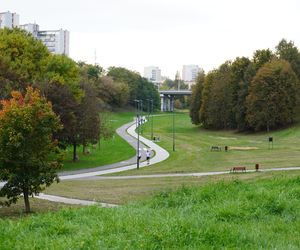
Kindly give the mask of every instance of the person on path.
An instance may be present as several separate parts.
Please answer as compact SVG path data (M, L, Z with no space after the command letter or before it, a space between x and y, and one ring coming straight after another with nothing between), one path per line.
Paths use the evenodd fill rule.
M149 149L147 149L146 154L147 163L149 166L150 162L150 158L151 154Z

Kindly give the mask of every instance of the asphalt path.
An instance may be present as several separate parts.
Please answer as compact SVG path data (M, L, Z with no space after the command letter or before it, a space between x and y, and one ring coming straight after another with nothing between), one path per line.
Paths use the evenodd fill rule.
M83 169L78 171L66 172L59 174L61 180L79 179L84 178L114 173L135 169L137 168L136 156L126 161L130 163L124 165L124 162L121 162L105 166L103 166L91 169ZM169 153L164 149L152 141L140 135L139 138L140 143L140 148L144 149L149 148L151 151L151 157L149 165L145 159L145 151L142 155L142 160L139 164L139 168L149 167L154 164L161 162L165 160L169 157ZM137 125L135 121L127 124L118 129L116 132L132 146L136 149L137 147L137 139L138 135L135 131L137 127Z

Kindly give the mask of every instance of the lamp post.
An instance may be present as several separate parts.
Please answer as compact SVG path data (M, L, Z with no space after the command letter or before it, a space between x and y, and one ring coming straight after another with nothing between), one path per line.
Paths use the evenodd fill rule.
M140 154L139 150L140 144L139 138L140 118L140 113L139 115L140 107L140 100L134 100L136 103L137 104L136 109L136 125L138 137L137 138L137 147L136 151L137 157L137 169L139 169L139 152Z
M141 132L141 136L143 133L143 125L142 127L143 123L143 101L141 100L139 100L140 106L140 118Z
M151 139L152 141L153 139L153 117L152 113L153 109L153 99L147 99L148 103L147 109L148 113L147 119L149 123L150 119L151 116Z
M173 151L175 151L175 121L174 106L174 96L171 96L172 108L172 112L173 116L172 114L173 122Z
M150 99L151 105L151 140L153 140L153 99Z

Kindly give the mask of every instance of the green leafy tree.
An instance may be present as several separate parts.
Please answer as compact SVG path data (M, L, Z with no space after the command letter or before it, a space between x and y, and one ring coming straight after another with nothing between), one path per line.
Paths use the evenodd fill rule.
M202 102L202 92L205 80L205 74L202 70L198 75L196 80L196 84L192 86L192 94L190 100L190 115L192 123L196 125L200 124L200 109Z
M24 197L25 207L25 212L30 212L29 196L40 192L44 186L48 186L54 181L58 181L58 177L56 173L57 169L61 167L61 159L57 145L57 141L53 139L53 134L61 128L59 117L53 111L50 103L44 98L40 96L39 91L36 91L29 87L24 97L20 92L12 92L12 98L9 100L1 101L2 107L0 114L0 179L7 182L0 191L0 196L7 198L4 205L9 205L16 202L22 193Z
M268 131L271 129L276 128L290 124L294 121L298 105L299 91L299 82L295 73L288 62L284 60L275 60L266 64L260 68L250 85L249 94L246 101L247 107L246 119L252 129L257 131L266 129Z
M113 81L113 79L112 78L107 76L103 76L95 83L96 85L97 91L97 95L103 102L105 107L109 109L116 107L121 108L119 107L123 107L127 105L129 100L129 88L127 84L126 83Z
M128 85L129 89L129 102L127 102L133 106L134 106L134 100L137 99L142 99L145 103L147 99L153 99L153 105L154 109L159 109L160 107L160 99L159 94L153 83L149 82L146 78L143 78L137 73L124 68L116 67L112 67L110 68L109 68L107 76L110 76L113 80L115 82L124 83ZM146 109L146 104L145 106L145 111Z
M96 91L94 87L88 83L82 83L82 87L84 91L85 95L82 101L79 105L76 113L79 131L78 132L78 137L79 141L83 146L83 152L85 153L86 146L90 143L95 144L98 142L100 133L100 122L99 109L98 100L96 95ZM75 157L76 160L76 154Z
M273 58L274 60L275 56L271 50L269 49L264 49L262 50L256 50L254 53L252 61L253 61L254 67L257 70L262 67L265 63L270 62Z
M282 59L287 61L290 63L292 68L296 74L299 80L300 80L300 54L298 48L296 47L292 41L287 42L285 39L282 39L276 47L276 53L280 59Z
M233 94L232 88L230 84L231 70L231 62L227 62L223 64L217 69L211 72L208 75L204 85L202 97L202 105L200 111L200 120L206 128L212 128L216 129L231 128L234 126L233 99Z
M70 58L64 55L51 55L47 62L46 69L44 77L44 84L49 85L54 84L67 85L76 99L81 100L79 99L83 97L83 93L80 87L80 70L78 64Z
M208 72L207 76L206 76L202 92L202 101L200 111L200 122L204 124L202 125L206 128L213 126L213 122L210 115L211 113L211 104L213 100L212 99L212 91L214 82L217 75L217 70L213 70L213 71Z
M0 29L0 65L1 69L0 74L0 97L7 99L10 93L9 90L17 90L24 92L29 83L35 84L41 81L45 75L46 65L49 58L51 56L46 46L42 44L42 42L36 39L30 34L23 30L17 29Z
M249 59L245 57L236 58L234 62L232 63L231 68L231 78L230 83L232 91L233 103L232 102L234 117L234 121L235 125L233 127L241 131L246 129L247 125L245 121L246 111L246 98L248 94L248 88L252 79L255 74L255 70L253 64Z

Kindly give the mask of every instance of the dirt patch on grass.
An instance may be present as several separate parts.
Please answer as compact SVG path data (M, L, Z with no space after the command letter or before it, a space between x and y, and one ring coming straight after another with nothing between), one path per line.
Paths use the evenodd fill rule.
M230 145L229 150L255 150L259 148L257 147L231 147Z

